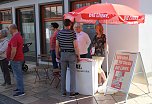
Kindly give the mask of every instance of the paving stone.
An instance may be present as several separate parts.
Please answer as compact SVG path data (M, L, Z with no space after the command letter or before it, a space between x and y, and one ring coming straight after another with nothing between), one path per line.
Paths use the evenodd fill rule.
M147 94L145 95L139 96L135 98L132 98L139 104L152 104L152 98L148 95Z
M53 98L49 97L47 98L40 99L34 102L28 104L55 104L59 103L58 99Z
M97 100L98 104L116 104L115 100L111 99L108 100L98 101Z
M79 104L97 104L97 100L96 102L95 97L88 97L86 98L85 96L84 98L78 99L77 100Z
M113 97L112 96L107 94L108 95L100 94L99 93L95 95L96 100L98 101L109 100L113 100Z
M0 104L23 104L19 102L4 95L0 94Z
M25 89L26 95L21 97L14 97L12 96L14 92L13 93L13 89L15 89L15 85L13 85L13 87L9 89L5 89L4 87L0 86L0 93L3 94L2 96L6 95L8 100L7 101L5 97L1 97L0 95L0 104L22 104L20 103L29 104L124 104L123 99L124 101L124 94L119 92L113 95L109 95L103 96L105 95L97 93L93 98L93 96L83 95L79 95L74 98L69 98L69 96L63 97L61 96L60 89L60 85L57 89L53 87L56 85L56 81L51 85L51 87L49 83L45 83L45 81L38 82L34 83L35 79L35 73L33 67L35 66L30 66L30 64L29 63L29 68L28 72L24 73L24 79ZM125 103L128 104L152 104L152 93L147 94L143 91L142 90L146 89L145 85L135 83L137 86L131 84L131 85L127 102ZM3 83L3 76L0 70L0 83ZM13 84L15 83L14 78L11 73L11 75ZM152 91L152 84L149 86L151 93ZM147 79L152 83L152 79L151 81L152 78ZM140 89L138 88L139 86L140 88ZM138 82L137 80L136 82ZM51 77L51 74L50 75Z

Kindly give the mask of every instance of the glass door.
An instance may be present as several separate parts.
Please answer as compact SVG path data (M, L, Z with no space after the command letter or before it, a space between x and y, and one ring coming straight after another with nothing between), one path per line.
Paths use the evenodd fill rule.
M19 30L20 31L22 35L24 40L24 44L31 43L33 44L29 47L29 52L23 54L25 54L25 60L28 61L34 61L35 63L36 59L36 45L35 38L36 40L35 33L35 18L34 7L29 7L27 8L20 8L16 10L17 14L17 23Z

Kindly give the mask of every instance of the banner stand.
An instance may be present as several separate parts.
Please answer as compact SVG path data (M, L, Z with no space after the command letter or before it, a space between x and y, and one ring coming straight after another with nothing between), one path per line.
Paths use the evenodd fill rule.
M132 53L134 52L117 51L115 54L110 70L107 83L106 90L104 94L105 95L106 95L109 89L115 90L115 92L117 92L119 91L124 93L125 95L124 103L126 103L128 98L129 91L131 83L133 83L133 80L140 76L147 87L148 93L150 93L148 80L146 74L145 70L141 56L140 52ZM139 88L137 84L136 86L141 90L142 88ZM144 76L142 77L141 77L141 73ZM143 83L139 82L137 82L142 84L144 84ZM144 90L142 90L145 94L146 92L143 91Z

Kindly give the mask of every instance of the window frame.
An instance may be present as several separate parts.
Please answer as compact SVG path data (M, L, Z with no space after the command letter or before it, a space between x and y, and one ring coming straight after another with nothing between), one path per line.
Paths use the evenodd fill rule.
M45 25L46 22L57 21L63 21L63 12L62 10L62 15L61 16L46 18L45 15L45 9L46 7L50 7L50 8L55 6L57 11L57 6L62 6L63 9L64 7L62 3L63 2L55 2L57 3L46 4L40 5L40 50L41 48L40 53L43 54L47 54L47 49L46 40Z
M0 14L3 10L5 12L6 11L10 11L11 15L10 13L11 17L11 20L3 21L5 20L0 20L0 27L2 30L2 25L5 24L12 24L13 20L12 13L12 8L6 8L8 9L4 9L0 10Z
M88 0L90 1L86 0L80 0L82 1L78 0L73 1L71 3L71 7L73 7L69 10L72 11L76 9L76 7L75 9L76 4L82 3L80 4L86 3L97 2L101 3L101 0Z

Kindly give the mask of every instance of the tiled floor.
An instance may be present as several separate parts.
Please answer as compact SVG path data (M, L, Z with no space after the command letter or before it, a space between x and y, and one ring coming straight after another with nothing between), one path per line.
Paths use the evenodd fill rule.
M30 67L29 71L25 73L24 74L24 79L25 89L26 95L21 97L14 98L12 95L14 92L12 91L15 87L14 83L13 76L12 77L13 87L9 89L5 89L4 87L0 86L0 94L6 95L6 96L15 100L22 103L27 104L123 104L122 100L123 100L124 97L122 93L118 93L111 95L107 95L105 96L102 94L97 93L95 96L91 96L79 95L75 97L77 98L72 98L72 99L68 97L61 97L60 92L60 88L55 89L55 82L51 87L49 83L45 83L45 81L37 82L36 84L34 83L35 75L35 74L33 70L34 65L29 65ZM147 92L147 88L145 85L135 83L137 84L131 84L131 85L127 102L127 104L152 104L152 93L145 93ZM151 86L149 86L151 92L152 90L152 78L148 78L149 82ZM0 83L3 83L3 79L1 71L0 72ZM0 104L5 104L5 102L1 103L0 101ZM11 103L14 104L16 103ZM138 80L140 80L139 78Z

